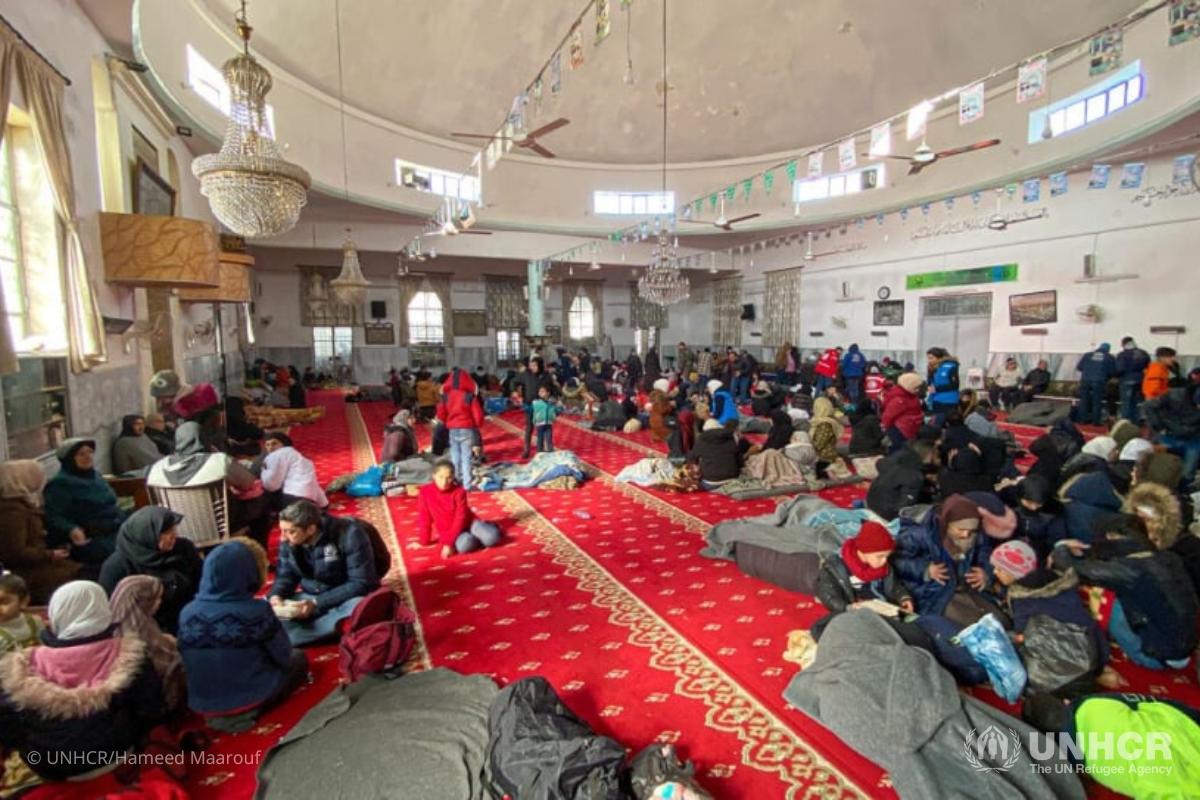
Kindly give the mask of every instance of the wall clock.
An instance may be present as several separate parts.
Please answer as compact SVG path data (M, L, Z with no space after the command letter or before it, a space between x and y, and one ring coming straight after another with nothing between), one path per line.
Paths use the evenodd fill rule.
M887 300L890 296L890 288L886 286L881 286L877 291L877 296L879 300Z

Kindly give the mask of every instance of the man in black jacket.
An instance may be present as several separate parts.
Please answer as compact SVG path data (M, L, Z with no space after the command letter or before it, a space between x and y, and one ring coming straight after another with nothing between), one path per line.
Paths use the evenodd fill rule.
M552 384L544 374L541 359L537 358L530 358L526 369L515 376L513 383L514 391L520 394L525 416L524 445L521 457L527 459L530 455L530 446L534 428L533 423L533 401L538 398L540 388L544 385L551 388L553 394Z
M1190 391L1185 388L1175 388L1160 396L1143 404L1143 413L1149 427L1157 436L1157 441L1182 458L1184 467L1183 489L1190 487L1195 477L1197 466L1200 462L1200 409L1193 400ZM1173 490L1177 487L1166 487Z
M1048 370L1048 362L1044 359L1038 361L1036 367L1027 374L1021 386L1022 402L1031 402L1037 395L1044 394L1048 388L1051 380L1051 376Z

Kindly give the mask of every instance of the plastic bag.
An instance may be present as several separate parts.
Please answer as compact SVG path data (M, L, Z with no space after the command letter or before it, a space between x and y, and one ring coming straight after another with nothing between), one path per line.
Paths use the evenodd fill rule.
M681 762L673 746L669 744L654 744L648 746L632 759L630 766L630 782L633 795L636 800L657 800L662 797L674 800L712 800L712 796L695 782L694 776L695 768L691 761Z
M373 497L382 495L383 469L378 466L372 466L365 471L355 476L345 490L347 494L353 497Z
M1054 692L1094 672L1100 665L1100 656L1096 640L1088 629L1079 625L1060 621L1048 616L1039 614L1031 617L1025 629L1021 653L1027 670L1029 687L1034 690L1042 692Z
M957 641L967 648L973 658L986 670L994 690L1009 703L1013 703L1020 697L1027 680L1027 673L1002 624L993 614L988 614L975 623L962 630L956 637Z

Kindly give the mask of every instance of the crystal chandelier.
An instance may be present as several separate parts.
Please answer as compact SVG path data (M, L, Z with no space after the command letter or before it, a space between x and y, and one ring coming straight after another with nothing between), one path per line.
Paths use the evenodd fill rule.
M667 229L673 225L673 217L672 224L657 226L657 242L645 272L638 280L639 293L650 301L661 306L673 305L689 298L690 292L689 280L680 267L677 257L677 241ZM662 196L666 197L668 110L670 103L668 98L669 84L667 72L667 0L663 0L663 60L662 83L664 95L663 100L662 135Z
M341 273L329 282L334 294L341 303L352 306L360 306L366 301L367 291L371 286L362 273L356 245L349 235L349 229L347 229L347 238L343 245L343 263Z
M282 234L296 225L312 179L304 169L283 159L274 140L266 135L265 97L272 87L272 77L248 52L251 27L247 24L244 0L236 19L236 27L243 44L243 53L225 62L222 72L230 93L229 119L223 144L218 153L200 156L193 161L193 173L200 181L202 194L208 197L212 211L221 223L237 234L248 237L268 237Z
M659 233L657 242L645 272L638 282L639 293L650 301L661 306L672 305L688 299L690 292L690 285L687 277L679 267L676 251L676 242L669 239L667 231L663 230Z

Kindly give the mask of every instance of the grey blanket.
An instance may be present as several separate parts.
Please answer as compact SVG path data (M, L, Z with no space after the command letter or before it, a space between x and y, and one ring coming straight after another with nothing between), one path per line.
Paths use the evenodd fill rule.
M842 539L833 525L824 525L816 528L806 525L802 522L821 509L834 506L830 502L814 496L800 496L779 505L774 513L757 517L731 520L714 525L706 535L707 546L700 553L706 557L735 560L735 547L740 541L756 544L785 553L811 552L823 555L836 551L841 545Z
M1049 401L1032 401L1020 405L1009 413L1007 420L1009 424L1051 427L1069 416L1071 407L1070 403Z
M882 618L866 610L837 614L822 634L815 662L792 680L783 695L788 702L839 736L846 744L887 769L900 798L958 798L980 800L1007 800L1011 798L1085 798L1084 790L1075 774L1058 774L1055 768L1069 769L1057 756L1034 762L1028 751L1030 736L1043 736L1021 721L959 692L954 680L928 652L908 646ZM971 765L966 746L967 737L974 731L973 745L993 726L1004 738L1002 748L973 747L970 752L981 769ZM1021 749L1014 748L1013 733L1020 739ZM1043 740L1038 749L1042 753L1051 746Z
M349 686L340 687L304 716L267 756L259 770L256 798L371 798L398 797L484 800L489 796L484 787L489 705L499 690L491 680L481 675L464 676L445 668L407 674L395 680L372 676Z

